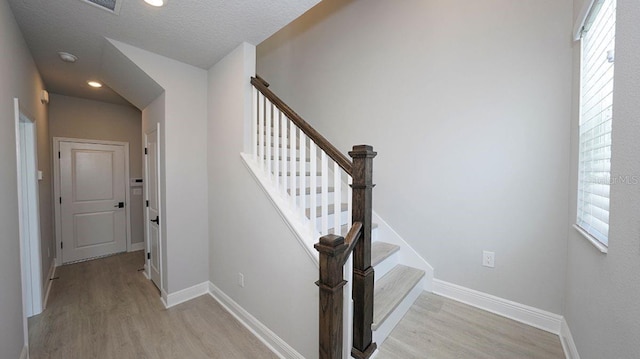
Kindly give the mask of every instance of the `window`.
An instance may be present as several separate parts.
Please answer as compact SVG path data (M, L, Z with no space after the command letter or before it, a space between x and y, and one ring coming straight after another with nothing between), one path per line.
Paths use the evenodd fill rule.
M611 178L610 171L613 91L614 71L614 57L616 6L616 0L595 0L587 16L581 31L581 73L579 147L578 195L577 208L577 225L590 236L606 247L608 243L609 221L609 198Z

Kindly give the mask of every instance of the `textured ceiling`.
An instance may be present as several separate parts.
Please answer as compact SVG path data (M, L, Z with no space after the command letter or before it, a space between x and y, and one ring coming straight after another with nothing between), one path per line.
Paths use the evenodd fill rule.
M50 92L114 103L128 103L121 96L107 87L97 90L89 88L86 84L86 80L103 78L104 66L102 56L107 37L205 69L209 68L243 41L256 45L315 5L321 0L169 0L166 6L159 8L148 6L141 0L121 0L120 13L116 15L80 0L8 0L47 87ZM58 57L59 50L75 54L80 59L74 64L63 63Z

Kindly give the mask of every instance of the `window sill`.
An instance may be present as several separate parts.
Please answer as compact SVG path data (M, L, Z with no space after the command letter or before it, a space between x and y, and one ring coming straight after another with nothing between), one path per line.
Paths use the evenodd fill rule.
M575 225L574 223L573 228L592 244L592 245L598 249L601 253L606 254L608 253L608 247L604 245L592 236L589 234L576 224Z

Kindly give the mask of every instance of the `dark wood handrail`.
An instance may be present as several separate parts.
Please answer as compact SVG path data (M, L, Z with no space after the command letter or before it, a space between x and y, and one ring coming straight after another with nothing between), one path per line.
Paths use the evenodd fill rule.
M294 111L269 89L268 88L269 84L264 80L258 76L256 77L252 77L251 84L257 89L279 109L283 113L314 142L346 172L347 174L352 175L352 163L349 159L318 132L299 115Z
M344 240L347 245L346 249L341 262L342 262L343 267L346 262L353 251L358 242L361 237L363 225L361 222L355 222L350 229L346 235Z

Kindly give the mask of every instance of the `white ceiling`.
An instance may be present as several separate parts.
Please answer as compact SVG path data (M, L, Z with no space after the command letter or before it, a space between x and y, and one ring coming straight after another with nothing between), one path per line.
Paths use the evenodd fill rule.
M110 38L205 69L209 68L243 41L256 45L315 5L321 0L169 0L166 6L159 8L152 7L140 0L121 0L119 16L81 0L8 0L49 92L121 104L129 103L108 87L97 90L88 87L85 82L92 78L102 79L110 64L102 64L103 52L108 42L104 38ZM74 64L63 63L58 57L59 50L75 54L80 59Z

